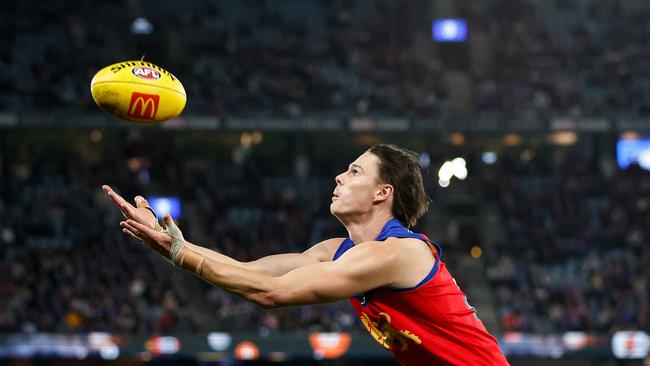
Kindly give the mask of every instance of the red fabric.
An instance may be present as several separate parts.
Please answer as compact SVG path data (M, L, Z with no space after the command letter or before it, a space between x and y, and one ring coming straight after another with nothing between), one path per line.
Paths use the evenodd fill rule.
M495 366L508 365L507 361L500 350L495 338L489 334L483 324L476 316L473 308L468 305L465 296L449 273L444 263L440 261L437 273L427 282L415 289L400 291L385 289L378 289L359 297L351 298L351 302L366 328L378 342L392 353L401 365L466 365L479 366L486 365ZM365 305L360 302L365 298Z

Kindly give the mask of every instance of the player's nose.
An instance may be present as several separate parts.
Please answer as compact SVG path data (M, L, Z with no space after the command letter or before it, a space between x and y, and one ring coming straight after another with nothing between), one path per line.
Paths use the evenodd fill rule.
M343 183L343 179L344 173L342 173L340 174L335 177L335 181L337 184L338 185L342 185Z

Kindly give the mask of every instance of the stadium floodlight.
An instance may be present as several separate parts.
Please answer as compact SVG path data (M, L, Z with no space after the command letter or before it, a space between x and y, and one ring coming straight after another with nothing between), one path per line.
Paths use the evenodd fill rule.
M451 180L454 176L460 180L463 180L467 178L468 172L466 165L466 161L462 157L458 157L450 161L446 161L440 168L438 172L438 182L440 186L444 188L449 186Z
M650 171L650 139L646 138L634 139L636 140L620 139L618 140L616 148L616 154L618 166L622 169L626 169L631 164L636 163L643 169Z
M152 33L154 28L153 27L153 26L149 20L145 18L140 17L135 19L132 23L130 27L130 31L134 34L141 35L148 35Z
M487 165L492 165L496 163L498 158L496 153L492 151L487 151L483 152L481 157L483 162Z
M448 18L446 19L437 19L433 21L432 28L432 32L433 40L437 42L441 42L445 43L450 42L464 42L467 37L467 25L465 20L459 19Z
M152 196L147 198L148 202L152 208L161 219L165 214L170 214L173 219L178 219L181 215L181 203L179 198L175 197L168 197Z

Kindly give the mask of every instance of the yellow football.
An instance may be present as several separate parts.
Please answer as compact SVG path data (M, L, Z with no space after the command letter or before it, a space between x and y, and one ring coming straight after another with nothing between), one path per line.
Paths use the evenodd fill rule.
M91 82L91 93L95 102L102 110L119 118L142 124L158 123L178 116L182 111L186 103L186 92L180 81L171 73L156 65L145 61L124 61L106 67L97 72Z

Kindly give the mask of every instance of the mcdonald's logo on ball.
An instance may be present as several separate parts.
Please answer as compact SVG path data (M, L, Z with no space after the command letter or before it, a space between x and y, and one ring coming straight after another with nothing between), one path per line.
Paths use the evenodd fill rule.
M159 101L159 95L146 94L143 93L133 92L131 96L131 100L129 106L128 112L128 116L135 119L148 120L154 120L158 109Z

